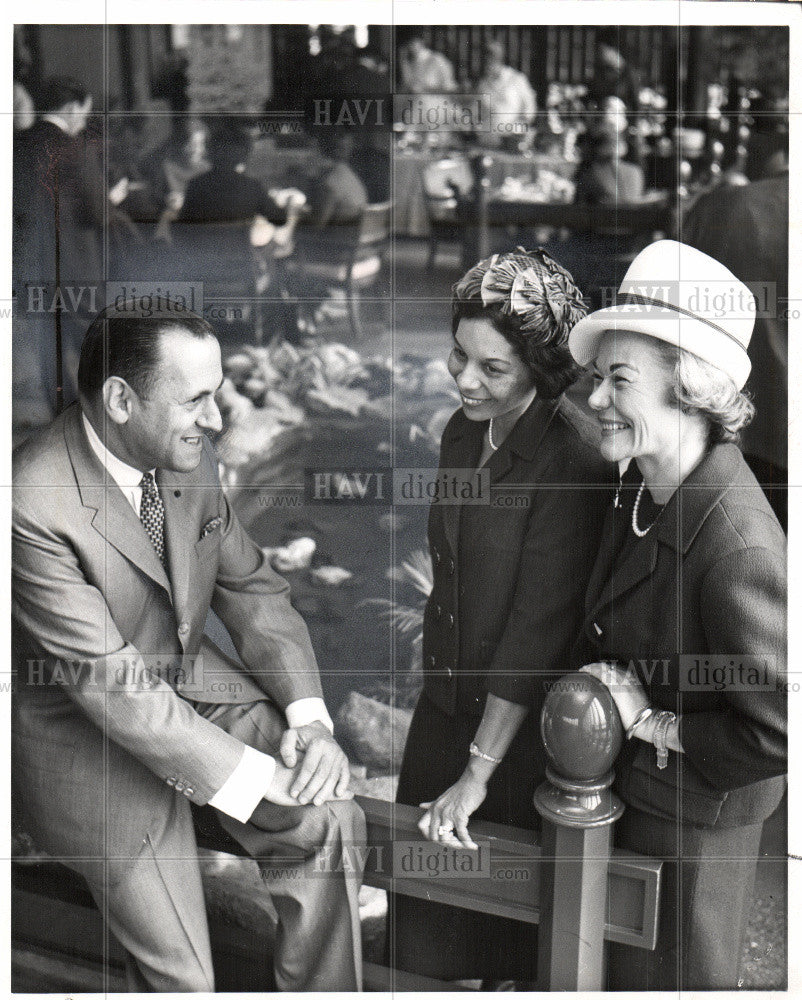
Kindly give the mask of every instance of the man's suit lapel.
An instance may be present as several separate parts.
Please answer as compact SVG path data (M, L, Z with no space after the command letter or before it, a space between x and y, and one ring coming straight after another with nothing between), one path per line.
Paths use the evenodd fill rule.
M64 431L66 442L83 506L91 513L91 525L104 539L169 593L171 589L167 574L142 524L128 501L92 451L81 423L81 412L77 404L66 415Z
M177 617L183 619L188 611L192 589L192 576L197 568L195 553L201 527L199 511L203 490L196 488L186 488L186 477L168 470L159 470L156 476L165 510L166 548L172 583L173 602Z

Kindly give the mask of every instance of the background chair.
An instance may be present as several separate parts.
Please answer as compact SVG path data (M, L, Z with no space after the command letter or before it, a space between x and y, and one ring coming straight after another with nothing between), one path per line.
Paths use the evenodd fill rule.
M288 269L292 269L298 286L308 298L310 285L328 289L342 289L345 296L350 326L355 338L360 340L364 333L361 311L361 301L364 292L378 283L390 245L393 201L386 201L366 206L356 225L338 227L316 232L306 232L298 242L298 252L295 259L287 262ZM382 286L377 297L387 297L387 286Z
M473 178L469 164L464 158L450 157L433 162L422 167L422 180L425 204L430 231L429 240L429 255L427 265L430 269L434 265L439 242L457 243L461 248L463 237L463 227L458 210L459 202L472 190Z

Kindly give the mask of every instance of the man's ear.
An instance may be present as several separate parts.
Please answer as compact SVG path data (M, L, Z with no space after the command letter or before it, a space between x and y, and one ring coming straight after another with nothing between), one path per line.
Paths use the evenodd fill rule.
M115 423L121 425L127 423L131 416L133 401L133 391L125 380L117 376L112 376L105 381L102 390L103 408L108 417Z

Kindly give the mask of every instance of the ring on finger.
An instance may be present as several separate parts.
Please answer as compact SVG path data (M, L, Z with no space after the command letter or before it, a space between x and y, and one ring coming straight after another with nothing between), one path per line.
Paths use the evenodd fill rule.
M453 827L448 826L444 825L439 827L437 832L438 836L442 836L449 835L453 833Z

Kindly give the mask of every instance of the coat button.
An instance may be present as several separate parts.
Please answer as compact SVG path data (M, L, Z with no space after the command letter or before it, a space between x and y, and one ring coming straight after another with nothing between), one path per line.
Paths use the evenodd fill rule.
M430 655L428 659L428 663L429 667L434 668L436 665L436 658L434 655Z
M184 794L188 797L189 797L194 794L194 790L190 787L186 787L184 790Z
M435 546L433 549L433 554L435 565L439 565L441 558L439 551Z
M449 575L453 577L455 570L455 564L453 559L449 559Z
M448 624L450 629L454 629L455 620L454 615L449 613L448 618Z
M182 622L178 629L178 634L183 635L189 634L190 627L187 622Z
M600 636L604 633L601 627L594 620L593 624L594 630L595 630L597 635Z
M442 609L440 604L436 604L434 610L435 618L438 622L441 618L442 614Z
M451 668L452 667L446 667L446 671L448 679L451 680L453 677L453 672Z
M173 787L175 784L177 779L175 777L171 776L164 779L169 786Z

